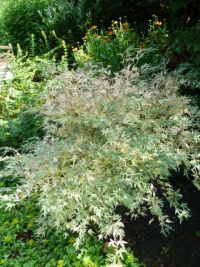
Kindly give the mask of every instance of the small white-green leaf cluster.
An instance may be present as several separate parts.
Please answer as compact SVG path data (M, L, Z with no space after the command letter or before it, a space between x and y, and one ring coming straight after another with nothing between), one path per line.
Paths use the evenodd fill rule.
M122 219L122 214L116 212L117 207L124 206L132 217L142 216L149 212L158 219L163 233L169 232L170 226L170 220L168 215L164 213L163 208L167 201L181 220L188 217L188 206L181 202L181 195L179 191L174 190L170 180L171 171L177 171L181 168L185 169L186 175L190 170L193 174L195 183L199 186L199 134L197 130L197 112L192 110L186 97L177 96L176 84L172 77L157 76L155 80L148 84L143 84L143 87L135 85L135 81L139 77L136 69L128 67L111 79L105 74L95 76L89 72L79 71L66 72L50 83L42 113L44 117L44 126L47 133L44 139L31 145L31 151L8 160L7 167L0 175L12 175L20 177L20 183L13 194L8 196L1 196L7 203L16 201L36 193L43 213L43 225L52 225L58 228L77 232L79 237L76 243L77 248L87 233L97 232L100 239L109 237L114 248L124 247L124 225Z

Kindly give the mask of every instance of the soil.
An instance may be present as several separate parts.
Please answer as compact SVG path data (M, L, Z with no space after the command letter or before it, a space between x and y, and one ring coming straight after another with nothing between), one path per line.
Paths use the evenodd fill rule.
M134 221L127 218L125 219L126 233L126 239L129 245L133 250L134 255L140 259L148 267L200 267L200 231L200 207L200 191L197 190L189 180L183 177L178 177L176 180L176 187L180 187L181 191L184 196L183 200L188 203L191 213L191 217L186 221L181 224L171 210L168 210L171 214L170 218L174 221L173 226L174 230L166 237L161 234L160 231L159 225L155 222L149 225L150 217L140 218Z

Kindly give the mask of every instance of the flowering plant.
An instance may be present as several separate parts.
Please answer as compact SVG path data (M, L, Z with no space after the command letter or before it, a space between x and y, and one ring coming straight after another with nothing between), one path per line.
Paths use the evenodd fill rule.
M123 66L122 61L123 55L127 48L131 45L137 47L139 43L138 37L135 31L131 29L129 23L126 21L118 20L120 21L112 21L111 27L109 27L107 31L103 30L99 30L96 25L92 25L89 30L88 30L84 39L84 46L87 53L90 58L96 63L101 64L105 67L109 67L113 73L114 72L119 71Z

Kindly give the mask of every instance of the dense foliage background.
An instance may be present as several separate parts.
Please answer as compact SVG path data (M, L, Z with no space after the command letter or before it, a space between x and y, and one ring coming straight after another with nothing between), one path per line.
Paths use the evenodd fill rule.
M0 37L2 41L11 43L15 46L19 42L23 48L29 49L30 43L30 35L34 34L36 38L38 52L41 51L41 44L44 42L42 34L43 30L49 38L51 47L55 47L58 43L58 39L64 39L67 44L74 45L78 42L82 42L82 38L87 28L91 25L96 25L99 27L108 27L111 21L121 18L126 18L133 28L140 34L145 34L148 30L149 20L152 19L152 15L156 15L160 19L165 21L170 32L170 36L163 49L168 51L169 66L172 67L189 59L195 59L199 51L199 21L199 17L200 9L198 0L186 0L188 1L178 0L174 1L168 0L162 0L135 1L131 0L125 1L118 0L113 3L113 1L95 0L97 1L85 0L78 1L72 0L47 0L27 1L1 0L2 3L0 11L1 12L0 21L1 28Z

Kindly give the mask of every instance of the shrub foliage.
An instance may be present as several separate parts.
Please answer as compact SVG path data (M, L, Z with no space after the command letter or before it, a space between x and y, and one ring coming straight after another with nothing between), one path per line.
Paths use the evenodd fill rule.
M100 239L109 238L111 246L118 248L124 246L124 227L121 214L117 213L116 208L120 206L125 206L133 218L150 212L152 216L158 218L162 232L167 233L170 229L170 219L163 209L166 202L173 208L180 220L188 217L188 210L187 205L181 202L181 194L173 188L170 178L170 171L184 168L186 174L191 171L196 185L199 186L199 161L198 156L199 133L194 129L198 127L197 121L198 113L189 107L189 99L176 95L176 85L172 77L166 78L162 75L157 76L155 80L148 85L139 86L134 84L138 74L136 69L128 67L109 80L106 73L95 77L83 71L67 72L49 84L49 89L42 111L44 118L44 127L47 133L43 141L36 142L31 144L31 153L20 154L11 159L5 159L5 169L1 172L1 176L9 175L18 178L20 182L13 193L1 195L1 199L7 203L8 207L12 207L16 202L37 192L40 206L44 215L41 219L42 226L38 232L42 233L50 225L62 229L67 229L78 233L76 244L77 248L87 233L97 232Z

